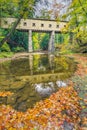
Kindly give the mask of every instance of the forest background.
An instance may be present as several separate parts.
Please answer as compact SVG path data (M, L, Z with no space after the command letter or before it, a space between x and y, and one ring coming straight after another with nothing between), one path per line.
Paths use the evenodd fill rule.
M18 24L22 18L26 19L29 18L33 18L38 19L36 18L42 19L55 20L58 22L63 20L68 22L67 26L66 27L63 31L65 31L65 33L56 34L55 37L55 48L56 50L60 50L61 53L71 53L78 52L83 53L87 52L87 13L86 9L87 5L87 1L81 0L73 0L75 1L69 0L65 0L67 1L61 0L51 0L50 2L46 0L25 0L27 1L19 0L12 0L14 1L8 0L1 0L0 5L0 18L5 17L3 18L12 17L17 18L17 21L8 29L2 29L0 26L0 52L9 52L9 55L13 53L11 52L24 52L28 50L28 33L26 32L16 30L16 28ZM47 50L48 48L49 34L45 33L39 33L33 32L33 49L34 51ZM66 35L66 31L68 32Z

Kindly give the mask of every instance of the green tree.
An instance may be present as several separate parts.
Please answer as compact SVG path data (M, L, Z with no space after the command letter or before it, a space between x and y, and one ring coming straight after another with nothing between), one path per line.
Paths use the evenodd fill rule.
M42 40L40 45L41 47L41 49L46 50L48 49L49 35L50 34L45 34Z
M68 10L68 14L65 16L68 16L69 19L68 28L67 28L70 33L71 31L74 35L74 44L77 48L76 47L77 51L83 52L87 52L87 8L86 10L87 5L87 1L81 0L73 0Z
M36 50L40 49L40 45L38 39L39 35L38 37L39 34L35 32L33 32L33 49Z
M20 21L22 18L27 18L32 17L34 11L34 7L36 3L38 0L13 0L13 2L10 0L1 0L0 13L1 11L0 17L13 17L17 18L16 22L14 22L14 23L9 30L7 34L0 42L0 46L2 46L2 45L5 41L9 41L7 40L11 37ZM12 8L9 8L10 7Z
M14 36L13 34L9 40L8 39L9 44L13 51L15 49L13 48L19 47L23 47L25 51L26 49L27 51L28 45L28 33L26 32L22 32L17 30L14 32Z

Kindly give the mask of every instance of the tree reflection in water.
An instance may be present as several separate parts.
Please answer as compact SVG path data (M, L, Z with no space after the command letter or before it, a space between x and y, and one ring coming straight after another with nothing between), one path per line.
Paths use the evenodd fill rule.
M0 97L0 103L8 104L12 106L16 109L20 111L26 111L29 107L33 107L36 102L43 99L47 97L54 92L55 92L62 86L66 86L66 82L65 84L63 80L64 80L72 76L76 69L76 64L75 64L73 59L66 57L50 55L34 55L30 54L29 56L25 57L21 57L18 59L13 60L5 62L1 64L0 65L0 90L3 91L10 91L14 93L13 95L6 97Z

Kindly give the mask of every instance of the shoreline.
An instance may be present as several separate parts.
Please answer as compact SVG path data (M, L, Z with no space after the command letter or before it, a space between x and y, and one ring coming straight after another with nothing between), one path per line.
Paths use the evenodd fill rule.
M14 55L12 57L8 57L4 58L6 57L0 58L0 63L10 60L13 60L18 58L22 58L30 55L39 54L48 54L48 52L46 51L42 51L44 52L36 52L30 53L24 52L12 54Z
M82 124L78 124L78 126L85 130L87 129L87 121L86 123L87 119L87 113L86 115L87 111L87 107L86 109L87 105L87 93L86 95L87 89L87 55L85 56L78 54L73 54L69 55L63 55L69 57L73 57L78 64L77 65L77 69L73 76L68 80L71 81L71 84L70 84L77 93L79 97L81 100L80 99L81 112L79 116L80 118L80 123ZM39 54L39 53L16 53L16 54L11 57L13 58L4 58L0 59L1 60L0 62L3 62L8 60L12 60L18 58L20 58L35 54ZM76 97L74 96L73 97L76 101ZM66 87L64 91L67 89ZM55 110L54 107L53 110ZM43 53L40 53L40 55L41 54ZM45 52L44 54L46 54ZM50 100L49 98L48 100ZM74 105L76 105L75 103ZM71 94L71 91L70 92ZM35 112L35 109L34 110Z

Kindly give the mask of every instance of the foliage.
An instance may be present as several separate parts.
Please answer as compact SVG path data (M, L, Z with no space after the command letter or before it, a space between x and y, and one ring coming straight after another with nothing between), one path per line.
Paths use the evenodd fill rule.
M59 44L65 43L64 42L64 38L65 38L64 34L58 33L59 34L55 34L55 41L56 45Z
M11 43L9 43L11 48L12 48L12 51L14 47L16 49L16 47L21 47L21 48L24 48L23 50L27 50L28 47L28 33L27 32L23 32L23 31L15 31L14 35L11 36L11 40L12 40L11 42L14 41L12 44ZM8 42L10 42L8 41ZM22 50L22 49L21 49Z
M33 49L36 50L41 50L39 49L47 50L48 49L49 35L50 34L42 33L38 33L34 32L33 35Z
M72 44L65 42L67 43L64 43L60 45L57 46L58 49L59 47L59 53L62 54L71 54L75 52L73 45L70 45Z
M83 99L80 101L81 108L82 106L82 112L81 110L80 116L82 119L82 123L81 127L82 125L82 130L85 129L86 130L87 128L87 115L86 117L87 113L86 115L87 111L87 106L86 108L87 104L87 55L86 54L82 55L84 54L77 55L79 54L75 54L74 57L77 62L78 62L77 67L77 71L75 72L75 76L70 79L73 81L74 85L74 87L78 93L79 97Z
M12 0L14 1L9 0L5 1L7 0L1 0L0 3L1 1L0 11L1 13L0 14L1 16L0 17L16 17L17 18L21 16L22 14L24 18L27 17L32 17L32 15L34 12L34 7L37 1L38 3L38 0L25 0L27 1L19 0Z
M5 58L12 57L14 53L12 52L0 52L0 58Z
M1 52L4 52L2 51L6 52L10 52L11 50L10 51L10 46L5 42L0 49Z
M40 11L41 15L40 13L41 16L39 17L40 16L36 16L40 18L45 19L51 19L51 17L49 11L46 9L41 9L41 13Z
M12 50L12 52L22 52L26 50L22 47L20 47L16 46L18 47L13 47Z
M33 49L36 50L40 49L40 46L39 35L38 33L33 32Z
M49 34L45 34L42 40L40 45L43 50L47 50L48 48L49 38Z
M38 129L38 130L42 129L43 130L48 128L49 129L55 129L57 127L59 129L64 127L64 122L66 122L73 125L72 126L76 129L80 129L79 128L80 119L79 116L78 116L81 110L79 103L80 98L78 96L76 92L73 88L74 87L65 87L67 88L62 88L56 93L51 95L50 98L43 101L38 102L33 109L28 109L25 113L19 112L18 112L14 110L9 106L1 105L0 108L0 117L1 115L0 122L0 126L1 130L4 129L9 129L7 130L14 129L12 130L19 129L28 129L32 130L32 128Z
M5 92L0 92L0 97L3 97L10 96L14 93L12 93L9 91Z
M68 12L66 16L67 18L68 16L69 22L67 28L66 26L66 31L68 28L68 31L73 33L75 35L71 38L73 38L74 47L77 52L87 52L87 29L86 30L87 22L87 12L86 10L87 2L83 0L73 0L68 10ZM78 46L74 45L77 44L78 44Z
M22 18L28 18L33 16L34 11L34 7L36 3L38 0L25 0L27 1L22 0L18 0L11 2L10 0L4 1L6 0L3 1L1 0L1 4L0 8L1 14L0 12L1 16L0 17L13 17L18 18L12 25L10 28L10 29L7 35L5 35L5 37L0 41L0 45L1 47L3 43L4 45L4 42L9 41L7 40L11 37L20 21ZM11 8L9 8L10 5Z
M56 52L59 52L61 54L69 54L74 52L73 48L74 48L70 41L70 34L68 33L65 33L61 34L56 34L55 41L55 46Z

